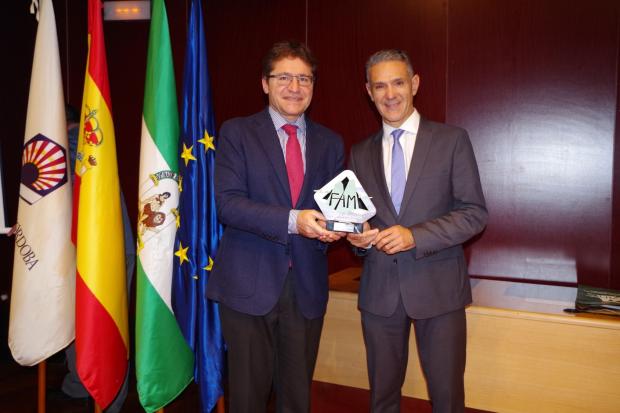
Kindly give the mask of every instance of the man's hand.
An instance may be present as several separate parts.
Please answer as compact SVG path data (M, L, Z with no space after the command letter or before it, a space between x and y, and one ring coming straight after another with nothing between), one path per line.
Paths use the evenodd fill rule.
M351 233L347 234L347 240L354 246L358 248L366 249L374 243L376 237L379 232L379 229L370 229L370 225L366 221L363 225L363 232L359 234Z
M403 251L409 250L415 247L415 242L412 231L409 229L400 225L396 225L379 232L374 241L374 246L378 249L390 255Z
M308 238L317 238L323 242L331 242L336 241L343 237L345 233L328 231L325 227L326 225L324 215L315 210L301 210L298 215L296 224L297 226L298 233Z

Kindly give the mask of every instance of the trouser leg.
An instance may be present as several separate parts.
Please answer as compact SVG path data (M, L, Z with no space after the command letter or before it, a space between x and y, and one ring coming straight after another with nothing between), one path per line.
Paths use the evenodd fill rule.
M220 313L223 334L227 345L228 353L229 401L230 413L264 413L273 382L276 393L277 412L282 413L298 413L309 412L310 406L312 376L316 360L323 321L323 317L309 320L302 315L297 305L292 274L289 273L277 304L266 316L254 316L238 312L220 304Z
M316 361L323 322L323 317L312 319L306 319L299 310L295 294L293 278L290 273L278 304L277 348L276 355L276 379L275 383L277 407L277 413L302 413L310 411L311 391L312 378Z
M229 413L264 413L269 397L273 377L274 357L274 323L271 316L254 316L238 312L223 305L219 306L223 336L227 345Z
M433 408L433 413L460 413L464 411L464 378L466 354L466 326L465 309L459 310L428 319L422 319L414 321L416 340L422 369L426 377L429 394Z
M362 326L367 355L367 363L371 394L371 413L395 413L400 411L401 395L401 390L405 377L408 359L408 344L411 325L411 321L405 312L402 302L399 302L395 313L387 318L362 311Z

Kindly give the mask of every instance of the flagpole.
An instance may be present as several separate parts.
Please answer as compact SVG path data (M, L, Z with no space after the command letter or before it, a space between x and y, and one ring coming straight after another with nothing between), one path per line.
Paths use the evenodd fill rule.
M37 408L38 413L45 413L46 407L46 361L44 360L38 363L38 410Z
M96 403L95 402L94 413L102 413L102 410L100 406Z
M217 413L225 413L225 410L224 397L222 396L218 399L217 404Z

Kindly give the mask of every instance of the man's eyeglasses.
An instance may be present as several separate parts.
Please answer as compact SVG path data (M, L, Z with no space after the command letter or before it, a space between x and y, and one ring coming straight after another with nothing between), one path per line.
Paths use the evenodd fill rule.
M308 87L312 85L315 77L308 75L295 75L288 73L281 73L279 74L268 75L267 78L274 78L277 85L282 86L286 86L290 85L294 78L298 81L299 85L303 87Z

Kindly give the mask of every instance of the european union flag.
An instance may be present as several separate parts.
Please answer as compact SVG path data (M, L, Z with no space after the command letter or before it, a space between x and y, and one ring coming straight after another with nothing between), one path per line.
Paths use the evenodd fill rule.
M207 60L201 0L192 0L189 20L184 73L181 138L179 142L181 161L179 167L181 176L178 227L175 243L175 264L172 289L172 302L175 315L185 337L195 354L195 366L194 377L200 388L202 412L209 413L222 393L222 377L224 365L224 349L217 304L206 299L205 294L209 275L222 231L217 219L213 184L215 147L214 143L215 125L211 101L211 93L207 65Z

